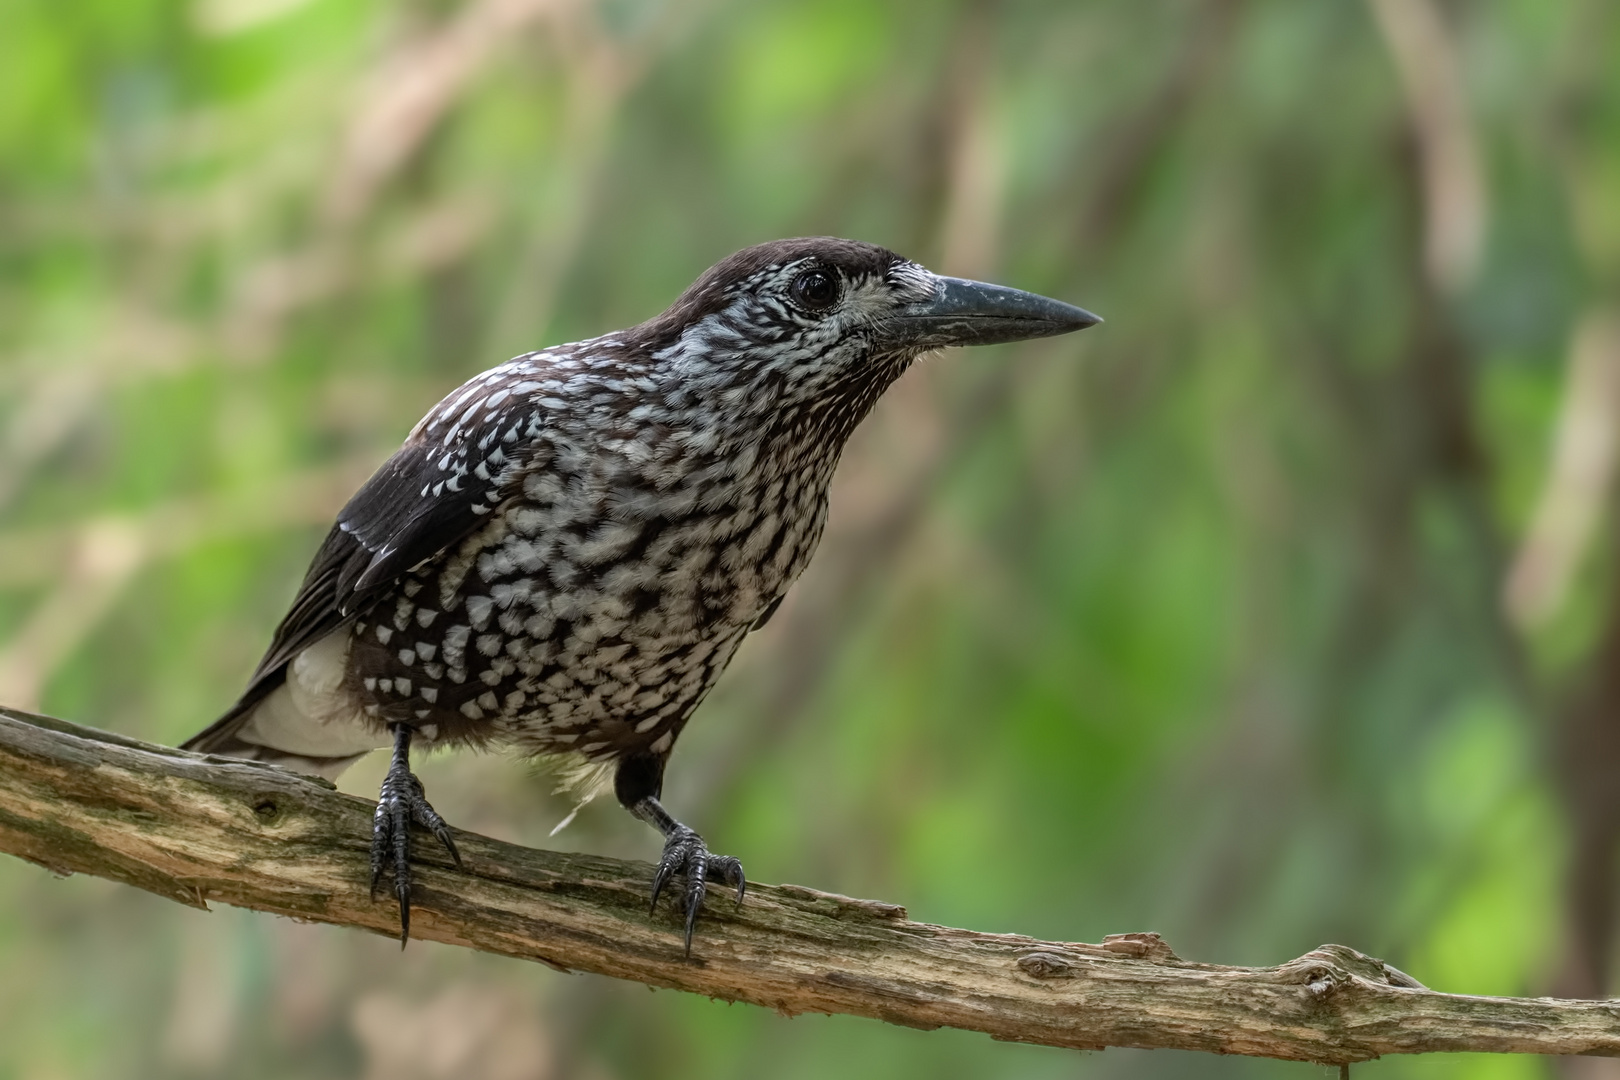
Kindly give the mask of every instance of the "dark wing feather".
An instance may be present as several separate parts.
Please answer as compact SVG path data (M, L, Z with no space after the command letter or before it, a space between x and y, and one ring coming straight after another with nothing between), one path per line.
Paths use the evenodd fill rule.
M233 729L236 721L284 680L286 667L301 651L369 611L406 572L462 541L489 519L494 507L519 485L524 471L516 457L533 443L516 439L519 427L539 421L522 399L510 399L504 408L481 414L477 407L501 381L485 376L477 388L485 391L458 421L454 413L468 397L469 384L437 405L405 444L351 497L315 556L298 593L241 698L217 722L185 743L183 748L208 750ZM450 435L436 438L448 426Z
M444 479L421 445L407 445L390 458L345 505L314 559L299 592L251 681L248 693L262 679L288 664L298 653L341 626L361 616L387 594L402 574L459 542L487 520L490 501L483 486L433 494L423 497L422 488Z

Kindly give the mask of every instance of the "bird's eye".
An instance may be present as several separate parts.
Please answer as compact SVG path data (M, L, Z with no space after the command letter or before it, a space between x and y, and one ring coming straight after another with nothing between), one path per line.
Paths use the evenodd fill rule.
M795 301L806 308L813 310L821 310L832 306L838 298L839 290L833 277L823 270L808 270L799 274L792 282L791 292Z

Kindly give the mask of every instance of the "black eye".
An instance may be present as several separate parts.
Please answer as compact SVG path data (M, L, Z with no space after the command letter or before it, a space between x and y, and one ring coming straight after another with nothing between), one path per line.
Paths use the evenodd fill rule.
M838 287L833 277L823 270L808 270L796 276L791 285L791 293L796 302L810 310L821 310L831 306L838 300Z

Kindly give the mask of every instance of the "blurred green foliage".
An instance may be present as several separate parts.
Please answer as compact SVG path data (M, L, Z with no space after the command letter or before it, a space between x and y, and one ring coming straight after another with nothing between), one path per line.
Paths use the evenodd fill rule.
M176 742L211 719L243 684L333 511L441 393L510 354L649 318L719 256L769 237L827 232L883 243L942 270L989 278L1086 304L1109 321L1079 337L941 357L906 377L848 451L819 560L682 738L669 777L669 804L755 876L905 903L917 919L1078 940L1153 928L1186 957L1238 964L1278 963L1329 940L1376 952L1435 988L1478 993L1547 993L1583 955L1563 913L1579 815L1555 752L1566 706L1600 667L1613 590L1612 444L1620 419L1620 10L1606 2L1374 3L772 0L5 0L0 5L0 699L149 738ZM0 862L0 1078L333 1077L1316 1076L1315 1066L1116 1051L1085 1055L841 1018L793 1018L471 955L224 910L206 915L96 880L63 881L12 859ZM521 762L461 756L423 766L438 809L461 828L645 859L656 838L606 801L548 842L565 808ZM1459 1056L1358 1065L1356 1077L1550 1076L1545 1061ZM368 760L343 785L370 794L382 768Z

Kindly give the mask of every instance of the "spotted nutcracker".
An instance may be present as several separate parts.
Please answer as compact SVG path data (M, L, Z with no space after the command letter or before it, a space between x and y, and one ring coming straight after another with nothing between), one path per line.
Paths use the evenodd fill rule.
M582 798L611 782L618 800L667 839L651 885L653 908L666 882L681 874L687 952L708 879L734 887L740 903L746 882L738 859L712 855L699 835L670 815L659 802L664 768L680 731L749 632L761 626L808 563L826 522L829 484L844 443L881 394L921 353L947 346L989 344L1068 333L1100 321L1082 309L1022 291L938 275L881 247L831 237L776 241L739 251L708 270L665 312L635 327L519 356L468 381L433 408L340 513L242 697L222 718L184 744L187 749L266 761L332 778L373 748L393 745L375 816L371 852L372 893L391 867L404 941L410 928L410 822L428 827L460 864L452 836L408 766L411 745L499 747L569 761Z

